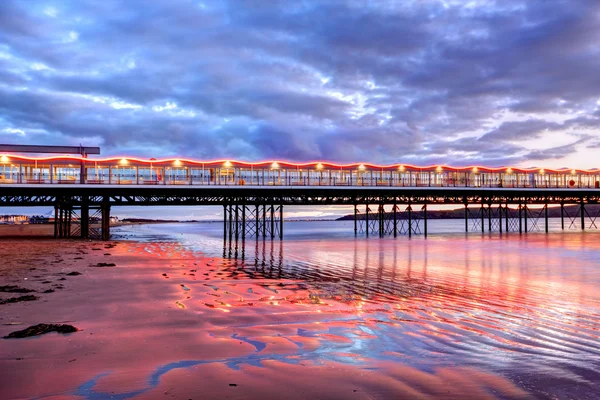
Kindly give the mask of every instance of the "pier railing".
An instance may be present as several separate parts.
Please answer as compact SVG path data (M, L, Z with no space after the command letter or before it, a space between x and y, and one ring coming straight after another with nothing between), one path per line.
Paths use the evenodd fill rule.
M103 159L93 159L72 157L29 158L5 155L0 157L0 184L76 184L99 185L162 185L235 186L316 186L461 187L518 188L598 188L600 184L600 170L582 170L502 167L496 168L477 166L464 167L395 165L380 166L369 164L355 164L341 165L322 163L297 164L281 162L269 162L251 163L231 161L215 161L205 162L190 160L144 160L131 158Z

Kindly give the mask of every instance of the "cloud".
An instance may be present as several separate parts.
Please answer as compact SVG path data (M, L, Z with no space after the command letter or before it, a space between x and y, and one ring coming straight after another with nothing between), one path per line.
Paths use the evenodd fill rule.
M583 147L597 146L599 125L600 51L596 39L600 33L600 2L589 0L510 0L482 2L408 1L402 3L342 1L202 1L68 1L52 7L41 1L20 2L9 0L0 5L0 142L75 144L92 142L102 147L104 154L169 155L210 158L273 159L433 163L526 163L533 160L552 163Z

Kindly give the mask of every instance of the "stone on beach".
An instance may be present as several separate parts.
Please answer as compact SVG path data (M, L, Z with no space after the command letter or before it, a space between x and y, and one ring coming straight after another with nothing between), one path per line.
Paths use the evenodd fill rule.
M71 333L79 331L78 329L71 325L65 324L45 324L44 323L31 326L23 330L13 332L6 336L4 336L5 339L16 338L23 338L41 335L46 333L55 332L63 334Z

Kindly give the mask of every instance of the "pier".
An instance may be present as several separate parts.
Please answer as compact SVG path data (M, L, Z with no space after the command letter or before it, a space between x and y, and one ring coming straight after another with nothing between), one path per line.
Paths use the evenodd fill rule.
M181 159L143 159L127 157L89 159L85 149L97 155L96 148L71 148L79 156L28 157L12 154L0 155L0 206L48 206L54 208L54 237L97 237L106 240L110 237L110 211L112 206L134 206L207 205L223 207L223 228L225 237L283 238L284 227L283 218L284 207L303 205L349 205L354 213L354 232L369 235L428 235L427 210L438 205L456 205L464 207L465 231L491 231L524 233L534 230L548 230L548 207L561 206L561 228L577 226L581 229L596 228L597 212L590 212L588 205L598 204L600 193L600 170L589 170L470 166L456 167L442 165L418 166L413 165L337 164L324 162L294 163L279 161L249 162L225 160L205 161ZM577 205L577 214L565 212L565 206Z

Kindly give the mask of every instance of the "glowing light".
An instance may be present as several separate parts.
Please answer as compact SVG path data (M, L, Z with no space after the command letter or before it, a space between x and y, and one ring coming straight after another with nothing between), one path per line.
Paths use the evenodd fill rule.
M478 168L477 167L473 167L472 171L474 172L472 173L477 173L478 172Z
M279 164L277 162L273 162L271 165L272 170L273 169L277 169L279 168Z
M440 166L439 165L436 169L437 172L439 173L443 171L442 167Z
M128 160L125 158L123 158L118 162L122 165L126 165L128 164Z
M543 175L544 173L545 175L545 171L542 167L542 169L540 169L539 173Z
M223 165L224 165L224 167L228 168L232 167L232 163L229 161L225 161Z
M172 163L176 166L181 166L182 164L182 162L178 159L176 160Z
M360 164L358 168L359 170L363 170L363 171L367 168L363 165L365 164Z
M571 174L575 175L576 174L576 170L574 168L572 171L571 169Z
M399 171L405 171L405 167L404 165L400 165L398 168Z
M507 168L506 172L509 174L511 174L513 172L512 168L508 167L510 168Z
M323 167L322 163L319 163L316 165L316 169L320 170L324 168Z
M2 155L0 158L0 161L4 163L5 163L9 161L9 159L6 155Z

